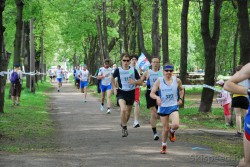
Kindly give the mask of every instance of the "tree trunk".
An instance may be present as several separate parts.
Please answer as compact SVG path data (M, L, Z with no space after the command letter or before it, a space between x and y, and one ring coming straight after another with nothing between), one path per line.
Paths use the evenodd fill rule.
M44 66L44 34L43 29L41 34L40 41L40 46L41 44L40 48L41 46L40 62L40 73L45 73ZM41 83L44 79L44 82L46 77L43 77L47 75L40 75L41 81Z
M104 50L103 37L101 23L101 19L99 15L97 15L97 19L96 20L98 33L99 41L98 39L99 43L99 50L100 48L99 52L100 60L102 64L104 60L104 53L105 55ZM98 3L96 3L96 8L98 11Z
M141 51L142 52L143 52L148 59L151 59L151 56L147 51L144 44L144 39L143 30L141 22L141 20L138 9L139 7L135 4L134 0L129 0L129 2L132 8L133 12L135 16L136 21L138 29L138 35L139 41L138 41Z
M152 40L152 57L160 57L160 53L159 55L160 49L160 45L159 28L159 20L158 22L159 16L159 0L153 0L153 4L152 21L152 34L151 32Z
M30 72L30 50L29 35L30 30L29 29L30 23L27 21L25 21L24 24L24 32L23 30L24 34L24 62L25 72ZM30 75L26 75L26 88L30 89Z
M181 57L180 74L180 78L183 84L186 84L187 69L187 65L188 49L188 16L189 4L189 0L183 0L182 12L181 17Z
M21 40L22 34L21 36L22 32L22 16L23 8L24 4L22 0L15 0L16 5L17 9L16 25L16 29L14 45L14 54L13 65L17 64L21 64L20 56L21 54Z
M166 0L161 0L162 12L162 48L163 60L163 64L167 62L169 62L169 54L168 37L168 1Z
M238 6L238 17L240 28L240 64L243 65L248 64L246 63L250 62L250 35L249 22L248 5L249 0L237 0Z
M0 52L0 72L3 71L7 71L9 57L7 55L5 51L4 44L4 35L5 27L3 25L3 13L5 6L5 0L0 0ZM7 79L6 75L0 75L0 113L4 113L4 99L5 93L6 77Z
M136 23L134 15L132 9L130 9L131 26L130 35L131 33L130 40L130 50L132 53L136 53L136 36L137 32L136 34L137 30Z
M124 35L123 33L125 31L123 30L125 26L123 26L124 22L124 20L127 18L124 18L125 8L124 4L125 6L124 2L122 8L119 13L120 17L119 24L119 37L120 41L119 39L120 54L124 52L124 41L122 40Z
M211 38L210 35L209 22L210 10L211 0L203 0L202 12L201 23L201 30L204 47L205 53L205 71L204 84L212 86L214 85L215 77L215 68L216 48L219 40L220 30L220 13L222 5L222 0L220 0L214 1L214 15L213 22L214 20L213 27L213 34ZM211 112L211 108L214 94L213 90L207 88L203 88L200 106L199 109L200 112Z
M233 60L233 75L236 71L237 59L237 45L239 33L239 22L238 20L237 28L235 34L234 41L234 45Z
M35 53L34 38L34 19L31 19L30 22L30 70L31 72L35 72L36 68L35 70ZM33 93L35 93L35 75L30 75L30 91Z
M76 50L75 48L73 58L74 68L76 68L78 64L77 63Z
M109 55L108 44L108 37L107 26L106 11L106 1L107 0L103 1L102 5L103 9L103 35L104 51L104 59L109 59Z

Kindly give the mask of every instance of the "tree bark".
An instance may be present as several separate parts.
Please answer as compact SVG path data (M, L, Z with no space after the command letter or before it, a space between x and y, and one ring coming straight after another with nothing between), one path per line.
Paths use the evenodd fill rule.
M204 47L205 55L205 71L204 84L208 85L213 86L215 81L215 66L216 50L219 39L220 31L220 13L222 5L222 0L220 0L214 1L214 11L213 22L214 20L213 27L213 33L211 38L210 33L209 22L210 10L211 0L203 0L202 12L201 23L201 30ZM200 112L211 112L211 108L214 94L213 90L207 88L203 88L200 106L199 109Z
M248 6L249 0L237 0L238 6L238 17L240 28L240 64L243 65L248 64L246 63L250 62L250 36L249 21Z
M189 0L183 0L182 12L181 17L181 57L180 74L180 78L183 84L186 84L187 70L187 66L188 48L188 16L189 4Z
M34 38L34 21L33 17L30 21L30 70L31 72L35 72L36 68L35 70L35 53ZM30 75L30 91L33 93L35 93L35 75Z
M27 21L26 20L23 24L25 25L23 27L24 29L23 33L24 31L24 64L25 70L26 72L30 72L30 52L29 33L30 32L29 27L30 29L29 24L31 24ZM30 75L26 75L26 88L30 89Z
M130 50L132 53L136 53L136 43L137 45L136 38L137 30L135 18L133 13L132 9L128 10L130 11L131 24L130 28L131 26L130 35L131 33L130 40Z
M160 44L159 27L159 0L153 0L153 4L152 19L152 34L151 32L152 40L152 57L160 57L160 53L159 55L160 49Z
M141 22L141 20L138 10L138 5L133 1L135 0L128 0L132 8L133 12L135 16L136 21L138 29L138 33L139 41L138 41L141 51L142 52L143 52L148 59L151 59L151 56L147 51L144 44L144 39L143 30Z
M163 64L167 62L169 62L169 54L168 37L168 1L166 0L161 0L162 12L162 48L163 60Z
M237 28L235 34L234 40L234 44L233 59L233 75L236 71L237 59L237 46L239 34L239 22L238 20Z
M106 10L107 10L106 7L106 0L104 0L102 4L103 10L103 35L104 51L104 59L109 59L109 55L108 44L108 38L107 25Z
M3 13L5 6L5 0L0 0L0 52L0 72L3 71L7 71L9 57L7 55L5 51L4 42L4 35L5 27L3 25ZM6 79L7 79L6 75L0 75L0 113L4 113L4 101L5 91Z
M101 19L99 15L97 15L97 19L96 19L98 34L99 40L98 38L99 44L99 50L100 48L99 52L100 60L103 65L104 57L104 50L103 37L101 23ZM96 8L98 11L98 3L96 3Z
M20 56L21 54L21 41L22 37L21 39L22 29L22 15L24 3L23 4L22 0L15 0L16 5L17 9L16 25L16 29L14 45L14 54L13 65L17 64L21 64Z

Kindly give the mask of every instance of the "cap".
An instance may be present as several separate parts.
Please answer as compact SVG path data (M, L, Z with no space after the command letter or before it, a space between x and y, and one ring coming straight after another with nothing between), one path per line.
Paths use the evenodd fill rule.
M224 80L220 79L220 80L216 82L216 84L221 85L225 84L224 83Z

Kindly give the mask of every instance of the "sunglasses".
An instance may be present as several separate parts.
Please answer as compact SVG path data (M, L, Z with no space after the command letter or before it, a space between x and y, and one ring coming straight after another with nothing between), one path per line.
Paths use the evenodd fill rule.
M166 72L173 72L173 70L163 70Z
M130 60L121 60L124 62L130 62Z

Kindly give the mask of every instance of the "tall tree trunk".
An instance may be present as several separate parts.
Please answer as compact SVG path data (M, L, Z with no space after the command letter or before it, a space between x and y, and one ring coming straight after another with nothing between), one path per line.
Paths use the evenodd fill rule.
M119 39L120 54L124 52L124 42L123 40L124 34L123 35L124 30L125 25L124 27L123 25L125 21L123 20L127 19L123 16L125 16L125 5L123 0L122 7L123 8L121 8L119 13L120 17L119 24L119 37L120 41Z
M152 34L151 32L152 40L152 57L159 57L160 55L159 56L160 49L160 45L159 28L159 0L153 0L153 4L152 21Z
M5 27L3 25L3 13L5 6L5 0L0 0L0 52L0 72L3 71L7 71L8 63L8 57L5 52L4 45L4 35ZM0 113L4 113L4 99L5 93L6 77L7 79L6 75L0 75Z
M36 68L35 70L35 53L34 38L34 21L33 17L30 21L30 70L31 72L35 72ZM35 75L30 75L30 91L33 93L35 93Z
M137 30L135 18L133 13L132 9L128 10L130 11L131 24L130 28L131 26L130 35L131 33L130 40L130 48L129 50L133 53L137 52L136 51L136 38Z
M109 55L108 44L108 37L107 26L106 11L107 10L106 7L106 0L104 0L102 4L103 10L103 35L104 51L104 59L108 59L107 58L109 59Z
M41 34L40 41L40 46L41 44L40 48L41 46L40 62L40 71L41 73L45 73L44 66L44 34L43 29ZM46 75L40 75L41 81L41 83L44 79L44 82L46 77L43 77Z
M239 20L238 22L235 34L234 41L234 45L233 60L233 73L237 72L236 71L237 59L237 45L239 33Z
M169 62L169 54L168 37L168 0L161 0L162 12L162 44L163 64L167 62Z
M238 17L240 28L240 64L244 65L250 62L250 36L249 21L248 6L249 0L237 0L238 6Z
M29 42L30 38L29 40L30 28L29 30L30 26L30 22L29 21L25 21L23 24L24 24L23 28L24 28L24 55L24 62L25 72L30 72L30 44ZM26 75L26 88L30 89L30 75Z
M201 30L204 47L205 53L205 71L204 84L208 85L213 86L215 81L215 66L216 50L219 39L220 31L220 13L222 5L222 0L220 0L214 1L214 15L213 19L214 23L212 38L210 35L209 21L210 11L211 0L203 0L202 12L201 23ZM200 106L199 109L200 112L211 112L211 107L213 99L214 94L213 90L207 88L203 88Z
M101 19L99 15L97 15L96 21L98 33L99 40L98 38L99 44L99 50L100 48L99 52L100 60L103 65L104 57L104 53L105 55L104 51L103 36L102 32ZM99 3L96 3L96 7L97 11L99 7L98 4Z
M181 17L181 57L180 74L180 78L183 84L186 84L187 69L187 65L188 49L188 16L189 4L189 0L183 0L182 12Z
M138 33L139 41L138 41L141 51L142 52L143 52L148 59L151 59L151 56L147 51L144 44L144 39L143 30L141 22L141 20L138 9L139 8L137 4L135 4L134 0L128 0L132 8L133 12L135 16L136 21L138 29Z
M77 63L76 50L75 48L74 51L73 60L74 68L77 67L78 64Z
M22 34L21 36L22 32L22 16L23 8L24 4L22 0L15 0L17 10L16 25L16 31L14 45L14 54L13 65L16 64L21 64L20 56L21 54L21 40Z

